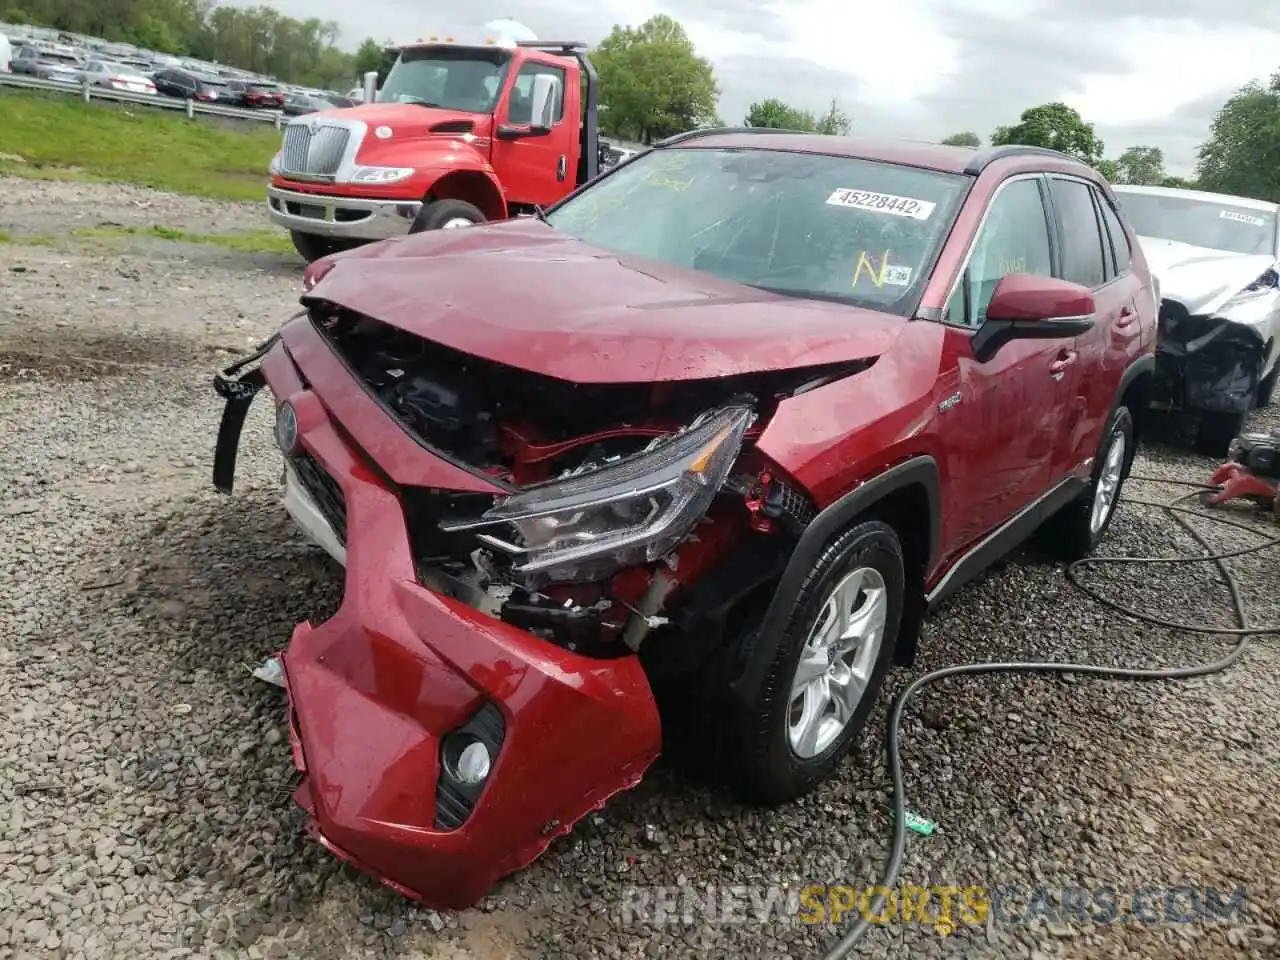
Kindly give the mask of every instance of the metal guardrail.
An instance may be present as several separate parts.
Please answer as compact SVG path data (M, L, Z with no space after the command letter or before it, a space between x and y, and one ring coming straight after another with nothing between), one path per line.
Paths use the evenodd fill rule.
M18 74L0 73L0 88L11 88L47 91L79 96L88 103L95 99L140 105L183 112L192 119L199 115L224 117L269 123L280 129L289 120L278 110L259 110L182 100L162 94L142 94L115 90L90 84L54 81Z

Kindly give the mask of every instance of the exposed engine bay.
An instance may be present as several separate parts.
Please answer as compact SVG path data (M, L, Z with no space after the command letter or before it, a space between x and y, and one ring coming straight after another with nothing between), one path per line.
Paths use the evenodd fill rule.
M606 658L638 651L670 671L692 667L716 639L728 613L746 595L780 574L796 537L814 515L814 505L753 447L779 400L865 368L872 361L738 377L664 383L581 385L463 354L325 303L312 308L312 321L373 396L423 447L496 484L495 496L420 488L399 489L422 584L578 653Z

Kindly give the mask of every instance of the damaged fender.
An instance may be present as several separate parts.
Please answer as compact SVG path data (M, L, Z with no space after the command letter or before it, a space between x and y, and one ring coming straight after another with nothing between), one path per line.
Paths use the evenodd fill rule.
M1232 320L1218 314L1191 314L1182 303L1166 297L1161 305L1154 399L1169 407L1232 413L1245 412L1251 408L1268 359L1268 348L1257 326Z

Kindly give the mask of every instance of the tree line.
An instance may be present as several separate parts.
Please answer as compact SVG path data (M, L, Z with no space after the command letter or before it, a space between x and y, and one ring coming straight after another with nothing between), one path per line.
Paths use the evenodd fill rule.
M384 75L390 64L386 43L367 37L353 54L337 47L338 24L316 18L295 19L267 6L227 7L210 0L0 0L0 21L31 24L133 44L160 52L190 56L270 75L287 82L342 89L373 69ZM1061 150L1099 169L1111 182L1190 187L1280 201L1280 75L1247 85L1227 100L1214 119L1207 141L1200 147L1194 181L1168 175L1160 148L1136 144L1109 158L1092 125L1065 103L1043 104L1024 111L1016 124L998 127L988 138L991 145L1024 144ZM682 25L668 15L655 15L637 27L617 25L591 52L600 78L601 130L608 135L645 144L698 127L724 124L716 112L720 89L711 62L699 55ZM744 126L839 134L852 133L854 123L833 96L820 114L771 97L752 104L741 121ZM946 143L977 148L983 142L975 132L963 130L942 140Z

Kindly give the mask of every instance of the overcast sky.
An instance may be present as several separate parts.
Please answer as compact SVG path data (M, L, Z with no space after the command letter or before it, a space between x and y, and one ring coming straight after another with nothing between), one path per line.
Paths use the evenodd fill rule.
M353 48L364 36L405 41L430 33L477 29L490 19L510 16L528 25L540 38L599 41L615 23L638 24L655 12L667 12L685 25L700 53L712 59L721 88L720 114L728 123L740 123L749 103L770 96L816 111L836 96L861 134L935 139L968 128L986 139L997 125L1013 123L1025 107L1062 99L1094 124L1112 158L1132 144L1161 146L1170 172L1189 174L1214 114L1231 91L1280 69L1280 4L1270 0L896 0L874 5L831 0L475 0L455 6L400 0L266 0L289 15L337 20L343 30L342 45Z

